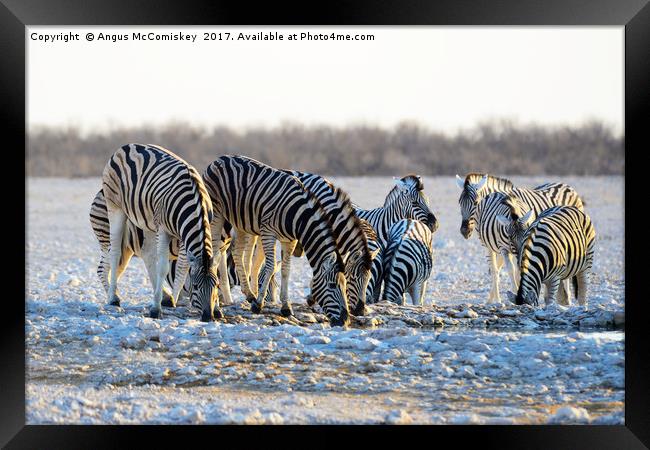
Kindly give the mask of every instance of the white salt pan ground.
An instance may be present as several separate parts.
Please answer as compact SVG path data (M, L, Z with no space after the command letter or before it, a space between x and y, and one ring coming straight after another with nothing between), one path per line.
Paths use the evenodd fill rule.
M198 322L198 314L184 307L165 309L163 321L146 318L151 292L142 262L134 258L120 283L124 308L105 307L105 294L95 275L98 247L88 221L88 207L100 184L99 180L28 179L28 289L26 303L26 334L28 354L27 413L28 423L587 423L620 424L624 419L624 334L613 329L624 320L623 217L623 177L561 178L583 194L598 234L589 309L578 307L538 310L528 307L484 305L490 286L485 252L475 236L466 242L459 233L458 189L452 177L423 179L440 227L434 236L435 262L423 309L382 303L371 307L369 316L354 321L350 329L330 328L323 316L307 308L302 297L312 271L304 259L292 261L291 292L296 318L284 319L273 304L261 316L251 314L246 303L223 308L227 320L209 324ZM361 206L379 206L392 184L388 178L334 178ZM514 178L515 184L533 186L557 177ZM502 297L511 286L504 271L501 280Z

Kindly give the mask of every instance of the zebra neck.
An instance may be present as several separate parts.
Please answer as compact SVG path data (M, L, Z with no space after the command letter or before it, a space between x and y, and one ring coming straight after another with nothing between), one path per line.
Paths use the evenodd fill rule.
M336 251L336 247L332 232L328 225L323 218L317 215L310 215L306 219L303 226L298 227L296 237L304 249L305 255L309 262L312 269L316 269L319 265L322 257Z

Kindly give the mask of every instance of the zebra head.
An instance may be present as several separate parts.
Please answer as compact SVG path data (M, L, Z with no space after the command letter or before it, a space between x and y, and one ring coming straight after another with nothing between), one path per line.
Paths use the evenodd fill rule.
M201 321L208 322L215 319L215 312L218 318L222 317L221 311L214 307L217 299L217 274L212 259L205 256L198 257L188 254L188 259L190 267L189 279L190 289L189 293L190 305L202 311Z
M348 302L346 292L346 280L344 274L344 264L338 252L333 252L322 257L319 265L315 271L311 283L311 289L312 297L322 308L329 320L332 326L346 326L349 322L349 313Z
M402 178L394 178L396 192L401 211L400 218L405 219L414 219L426 224L434 232L438 227L438 223L436 218L430 209L430 201L428 197L424 192L422 178L417 175L409 175ZM389 193L389 198L393 197Z
M516 306L517 305L529 304L528 305L538 306L538 301L541 288L541 282L536 275L536 273L528 272L522 272L520 283L515 301Z
M461 235L466 239L469 239L476 225L476 212L477 206L481 199L488 180L488 175L486 174L476 183L471 183L468 178L464 180L456 174L456 180L457 184L462 191L459 200L462 219L460 230Z
M372 262L379 252L379 248L368 253L369 257L364 257L364 250L358 250L350 253L345 261L344 271L345 275L348 301L354 315L364 315L363 307L367 302L366 293L371 276Z
M510 244L510 252L517 256L525 237L527 231L532 221L533 210L528 210L523 216L519 217L516 215L512 215L509 217L501 216L497 216L497 220L501 225L505 227L506 234L509 238Z
M509 217L501 215L497 216L497 221L504 227L510 242L510 249L511 253L518 255L520 249L525 237L527 231L533 219L533 211L519 199L509 195L504 202L509 209Z

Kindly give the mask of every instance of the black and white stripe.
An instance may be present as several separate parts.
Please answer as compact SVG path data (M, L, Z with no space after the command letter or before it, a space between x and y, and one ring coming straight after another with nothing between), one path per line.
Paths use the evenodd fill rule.
M371 274L372 259L376 253L372 253L369 248L368 241L362 222L357 216L347 194L328 180L320 175L292 170L283 170L283 172L292 176L299 180L303 185L319 202L326 214L327 219L331 225L338 250L344 261L348 300L353 314L362 316L365 312L366 292Z
M427 224L434 232L438 226L437 221L429 206L429 200L424 192L423 183L421 177L416 175L409 175L400 179L394 178L395 185L386 198L382 207L366 210L355 205L355 210L358 217L368 221L372 226L383 243L387 241L389 230L394 223L402 219L415 219Z
M576 290L576 295L580 305L585 305L587 300L588 274L592 266L596 232L590 218L579 208L571 206L558 206L546 210L540 214L525 231L520 244L518 261L521 275L516 301L519 305L525 303L537 306L542 284L547 287L546 306L554 303L560 284L565 280L571 280Z
M203 176L214 207L213 236L219 236L226 219L236 229L239 240L240 233L260 236L265 257L265 262L257 297L252 299L251 309L255 312L260 312L264 304L264 300L275 266L276 240L280 241L286 254L291 255L294 248L292 244L297 240L302 246L313 271L311 294L320 304L332 325L348 324L349 316L343 261L338 251L331 227L326 219L326 215L316 198L294 177L252 159L241 156L222 156L210 164ZM286 291L282 288L281 297L285 314L291 314ZM240 275L240 283L247 284L246 274ZM248 288L247 296L253 295Z
M414 305L422 305L427 283L431 273L433 264L432 231L429 226L412 219L404 219L397 222L391 227L384 257L384 289L382 298L399 304L404 303L404 294L408 292Z
M515 188L512 182L504 178L500 178L485 174L469 173L464 180L457 176L457 183L462 190L459 200L462 219L460 231L467 240L476 226L479 231L479 238L488 251L488 257L492 282L488 302L500 302L499 281L499 273L504 264L508 265L510 277L516 292L518 285L517 267L514 260L511 242L504 223L498 217L511 217L509 204L516 202L526 210L532 210L534 215L552 206L561 205L575 206L582 209L583 205L581 198L572 187L562 183L546 183L533 189L523 188Z
M97 274L107 294L109 289L108 274L109 276L108 257L110 246L110 231L107 208L103 192L101 189L92 201L90 212L90 220L93 231L100 245L100 258L97 270ZM117 278L118 282L132 256L143 258L149 277L153 278L151 271L154 266L155 262L145 257L149 256L143 252L144 242L144 231L127 219L125 232L122 242L121 256L117 270ZM177 270L170 270L167 275L167 281L172 288L172 293L163 287L162 306L175 306L185 281L185 277L177 277L175 281L171 273ZM169 254L171 262L179 272L185 273L187 264L184 252L180 251L178 239L172 238L169 245ZM115 294L118 302L122 302L117 290ZM176 262L181 254L181 262Z
M143 231L143 259L155 261L151 280L154 290L153 303L150 310L151 317L160 319L163 281L169 270L169 244L174 237L181 242L186 252L190 270L190 280L191 286L190 303L201 305L203 321L214 320L215 314L220 317L221 313L216 296L217 277L213 265L212 239L210 225L212 218L211 202L200 176L194 168L169 150L158 146L138 144L128 144L120 148L112 155L104 169L102 179L102 189L106 202L110 233L110 248L109 252L110 274L108 297L110 302L119 304L119 299L115 296L117 284L117 271L121 255L123 237L127 220Z
M190 291L190 283L187 274L189 267L184 249L178 239L172 238L169 245L170 268L166 276L166 281L172 288L172 292L163 287L161 306L175 307L182 298L188 296ZM107 293L109 288L108 275L109 275L108 258L110 247L110 232L107 209L103 191L99 190L92 202L89 215L92 229L100 245L100 258L97 270L99 280ZM125 232L122 244L121 258L118 267L117 277L118 281L133 256L142 258L150 278L154 277L151 271L156 261L148 259L148 255L143 251L144 245L144 231L127 219ZM224 291L223 304L232 304L229 294L229 290L222 289L220 293ZM230 227L228 223L224 230L223 240L227 243L230 239L228 232ZM220 279L223 271L228 271L223 260L224 268L219 268ZM115 296L121 301L119 294L116 290ZM191 306L200 308L200 304ZM220 285L224 285L223 278Z
M583 203L581 198L571 186L561 183L547 183L531 189L527 188L516 188L510 180L487 174L475 173L470 173L463 179L456 175L456 181L461 191L459 202L462 218L460 232L466 239L470 238L476 223L476 209L481 200L491 193L496 192L510 194L520 199L531 208L537 214L550 206L559 205L568 205L583 208Z
M366 220L361 219L362 226L366 235L369 249L373 255L370 277L368 282L368 286L366 290L366 299L367 303L375 303L380 300L381 286L383 279L383 255L385 248L383 243L378 237L374 229Z

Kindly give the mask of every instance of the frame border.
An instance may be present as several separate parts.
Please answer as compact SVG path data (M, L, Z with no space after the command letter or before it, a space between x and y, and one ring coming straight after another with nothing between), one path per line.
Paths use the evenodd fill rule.
M643 321L649 310L642 296L638 263L643 257L640 246L630 243L635 237L626 226L644 221L630 221L637 194L634 172L641 167L640 155L648 148L647 128L650 115L648 80L650 72L650 7L647 0L550 0L543 3L533 0L444 0L435 2L383 0L364 4L338 0L309 10L264 2L253 10L248 4L198 0L172 1L140 0L137 4L123 0L111 2L71 0L0 0L0 52L3 62L0 66L1 120L7 127L8 149L24 148L23 170L27 159L25 101L26 25L259 25L271 23L278 25L549 25L625 25L625 230L630 238L625 240L625 285L627 318L625 355L626 361L625 426L472 426L435 428L436 442L442 433L460 443L502 448L643 448L650 443L650 353L647 346L648 328ZM49 448L79 448L133 445L133 435L146 432L149 444L162 443L172 434L179 439L191 431L191 442L201 433L214 428L198 427L52 426L25 425L25 304L6 302L8 317L1 332L4 365L0 387L0 443L8 448L36 448L46 441ZM355 437L380 441L390 427L332 427L333 437L350 428ZM9 238L8 254L16 255L25 263L26 230L22 240ZM27 287L27 266L22 277L13 276L11 286L18 298L25 295ZM220 427L217 435L204 435L220 441L225 437L235 437L235 429L246 431L244 427ZM283 427L261 427L265 432L282 439L285 435ZM27 175L25 171L22 218L27 224ZM254 442L256 435L236 433L240 443ZM17 204L8 211L19 211L19 196L5 196ZM413 428L389 431L405 433L412 439ZM307 427L290 427L293 436ZM310 436L325 429L310 426ZM413 427L426 435L430 427ZM18 264L12 264L12 271L18 272ZM4 152L15 156L18 152Z

